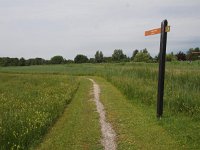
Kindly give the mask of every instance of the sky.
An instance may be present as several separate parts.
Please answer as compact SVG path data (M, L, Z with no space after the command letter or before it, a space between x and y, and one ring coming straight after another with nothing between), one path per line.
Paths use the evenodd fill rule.
M168 34L167 49L167 53L173 52L184 51L188 50L190 48L200 47L200 13L199 9L200 5L200 0L113 0L0 0L0 57L17 57L32 58L39 57L49 59L56 55L60 55L67 59L73 59L78 54L83 54L89 57L89 58L94 57L96 51L99 50L103 52L104 56L111 56L115 49L122 49L127 56L131 56L134 50L136 49L140 50L146 48L153 57L159 53L160 39L160 35L144 36L144 31L160 27L163 20L167 19L170 26L171 26L171 30Z

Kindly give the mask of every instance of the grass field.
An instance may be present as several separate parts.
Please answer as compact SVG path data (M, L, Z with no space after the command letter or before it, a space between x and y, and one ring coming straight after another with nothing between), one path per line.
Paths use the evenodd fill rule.
M0 149L26 149L38 141L45 134L47 130L52 124L62 113L67 104L70 102L74 94L78 87L79 81L74 77L69 77L61 75L46 75L14 74L10 74L0 73L0 137Z
M200 135L200 121L195 120L195 121L186 115L182 114L170 115L165 114L161 120L157 120L155 116L155 107L150 107L146 105L142 105L132 100L128 101L126 97L119 92L114 86L107 82L103 79L95 77L95 80L99 83L102 90L101 95L101 99L103 103L106 108L107 116L109 120L112 124L118 136L118 149L164 149L199 149L200 147L199 141Z
M101 99L103 103L106 108L107 115L109 122L111 122L114 128L117 133L118 141L118 150L131 149L131 150L138 149L153 149L151 150L160 149L164 150L167 149L180 149L184 147L178 140L169 134L169 132L159 125L159 122L157 122L153 111L143 106L136 105L130 101L127 101L126 97L121 93L111 84L101 78L96 77L95 80L99 83L102 90L101 93Z
M124 95L126 100L129 101L130 105L134 105L138 110L143 109L146 111L140 113L145 116L137 119L145 123L147 118L150 125L155 124L157 126L152 126L151 130L154 130L153 127L157 128L162 128L170 138L169 141L175 142L175 146L177 143L177 149L180 145L182 149L199 149L200 147L199 141L200 137L200 71L200 66L199 62L193 62L192 64L185 62L175 62L173 63L167 63L166 66L165 91L164 98L164 115L162 119L158 121L156 119L156 114L155 110L157 94L157 84L158 64L134 63L101 64L78 64L42 66L16 67L5 67L0 68L1 74L7 76L29 76L44 76L62 76L66 75L79 76L98 76L104 78L118 89ZM127 118L122 119L127 130L121 130L121 132L127 132L127 139L132 140L134 135L136 139L144 137L148 135L147 133L143 132L142 128L138 128L135 133L128 131L138 126L132 126L134 120L130 121L131 122L125 120L131 117L127 116ZM117 116L121 116L132 115L131 112L137 114L136 112L132 112L133 107L131 106L127 108L127 112L120 112L118 113L110 111L111 115L113 112ZM123 143L123 137L122 141L118 141L121 145L121 149L129 147L127 143ZM112 110L111 106L104 103L106 108ZM111 117L110 120L115 123L116 120ZM99 84L104 81L99 80ZM7 86L2 84L2 87ZM138 148L142 148L140 145Z
M99 122L98 114L95 110L96 108L95 104L92 100L91 90L92 84L88 79L82 78L79 89L75 95L72 101L68 106L63 115L58 120L54 126L50 131L45 137L44 140L36 149L41 150L56 150L54 149L65 150L67 149L72 150L91 149L98 150L103 149L100 142L101 132Z
M86 75L95 76L100 76L106 79L117 87L128 99L132 99L137 100L142 103L148 105L155 105L156 101L157 93L157 84L158 64L136 63L120 63L118 64L83 64L77 65L71 64L67 65L43 66L19 67L8 67L0 68L0 72L17 73L26 73L59 74L78 75L82 76ZM194 118L199 118L200 108L199 94L200 88L200 66L199 62L193 62L192 64L185 62L176 62L174 63L167 63L166 66L165 89L165 93L164 97L165 101L165 107L168 112L177 113L181 112Z

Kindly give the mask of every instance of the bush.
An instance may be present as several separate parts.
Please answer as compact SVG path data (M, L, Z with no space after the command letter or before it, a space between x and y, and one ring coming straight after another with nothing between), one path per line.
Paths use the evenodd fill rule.
M52 64L60 64L64 62L64 58L61 56L55 56L53 57L52 57L50 61L51 61Z
M87 63L88 61L88 60L87 56L80 54L79 54L74 58L74 62L77 63Z
M134 60L136 62L150 62L151 61L151 57L150 54L145 52L145 53L142 51L139 52L135 55Z

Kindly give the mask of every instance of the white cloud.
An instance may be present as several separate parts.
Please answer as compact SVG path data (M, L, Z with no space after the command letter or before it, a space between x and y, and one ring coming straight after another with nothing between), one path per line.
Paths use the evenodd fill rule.
M153 0L146 1L142 0L86 0L56 0L0 0L0 56L20 57L22 56L27 58L32 57L38 57L49 58L54 55L60 54L67 58L73 59L77 53L82 53L92 57L96 50L102 50L105 55L111 55L114 49L119 48L123 49L127 54L131 54L134 49L141 49L146 47L153 55L157 54L159 49L159 35L148 37L144 37L144 31L153 28L159 27L162 20L166 18L168 19L171 26L171 31L168 35L168 50L177 50L186 49L190 47L197 47L200 42L199 38L200 14L198 8L200 5L200 1L196 0L191 1L177 0L176 1L170 0L167 1Z

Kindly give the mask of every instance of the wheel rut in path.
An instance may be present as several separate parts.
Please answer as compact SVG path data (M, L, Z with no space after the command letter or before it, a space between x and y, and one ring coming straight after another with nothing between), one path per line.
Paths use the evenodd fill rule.
M93 84L93 88L94 100L96 104L97 112L99 113L100 119L101 130L102 136L102 140L101 138L102 146L103 144L105 150L116 150L117 147L116 142L116 134L112 127L110 123L106 121L106 112L105 112L103 104L100 101L100 89L99 85L94 81L95 80L89 79Z

